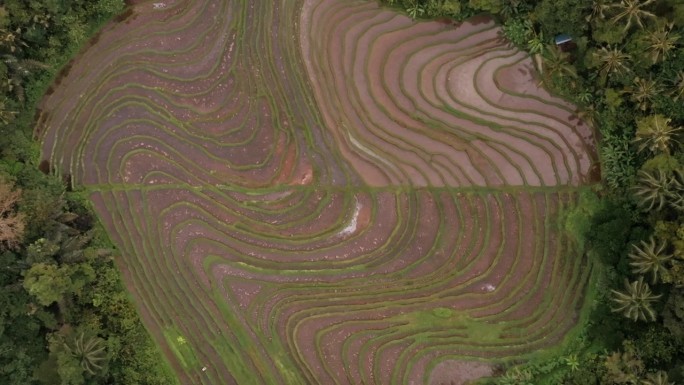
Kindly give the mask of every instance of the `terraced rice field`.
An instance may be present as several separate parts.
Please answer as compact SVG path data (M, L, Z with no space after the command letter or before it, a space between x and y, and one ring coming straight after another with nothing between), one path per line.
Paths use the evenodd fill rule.
M458 25L448 22L417 22L368 0L204 1L159 0L134 4L124 20L109 25L79 57L43 102L36 133L53 168L88 191L101 220L121 252L120 266L148 326L185 384L459 384L491 373L493 362L519 358L559 343L576 322L591 269L559 226L559 214L575 204L577 187L590 182L596 160L592 131L573 115L574 107L540 89L530 58L502 40L499 27L484 17Z

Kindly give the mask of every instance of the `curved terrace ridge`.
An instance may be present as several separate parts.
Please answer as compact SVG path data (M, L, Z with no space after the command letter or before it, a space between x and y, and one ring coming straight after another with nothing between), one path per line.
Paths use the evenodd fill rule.
M560 226L560 215L576 203L576 188L588 182L596 159L592 131L573 115L574 107L540 88L530 59L501 38L500 28L483 17L456 25L449 22L417 22L369 1L319 0L275 1L137 1L125 19L109 25L77 58L42 103L36 134L42 139L42 154L55 170L86 189L103 224L121 252L119 263L147 326L166 353L182 384L409 384L463 381L491 374L493 364L503 359L518 358L559 343L575 325L591 270Z

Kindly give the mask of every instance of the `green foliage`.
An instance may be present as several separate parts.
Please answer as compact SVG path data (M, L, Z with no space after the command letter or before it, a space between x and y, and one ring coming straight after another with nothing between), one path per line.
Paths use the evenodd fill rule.
M629 119L629 111L622 108L609 109L611 108L603 108L599 114L598 125L603 135L600 148L599 147L602 172L605 184L615 193L620 193L628 188L632 184L638 169L638 155L633 149L633 126ZM607 94L611 94L608 89Z
M681 39L681 35L673 31L673 24L671 23L665 26L661 26L654 30L649 30L643 38L648 50L652 64L658 63L666 59L671 55L677 44Z
M684 346L684 289L678 288L671 291L663 312L663 324L669 331L676 340L678 344Z
M593 354L582 360L577 370L567 372L561 381L557 382L566 385L599 385L599 379L605 376L605 368L597 355Z
M648 10L656 0L621 0L618 2L614 2L607 6L607 11L611 14L610 18L613 23L623 25L623 34L634 27L644 29L647 22L652 21L656 19L656 15Z
M647 328L633 339L634 346L638 349L640 357L648 367L663 367L668 368L674 366L676 354L683 347L672 338L672 334L666 328L659 324L653 323Z
M649 109L652 106L655 99L663 90L659 83L655 80L651 78L647 79L636 77L634 80L632 85L626 89L626 93L630 94L630 99L638 106L640 110L645 111Z
M604 382L616 384L639 384L639 378L643 375L645 368L643 361L639 357L632 343L625 343L625 348L623 352L617 351L609 355L605 359L604 364L606 371L604 378Z
M93 336L86 337L84 332L81 332L78 337L72 338L71 342L64 345L66 351L79 362L82 369L89 374L94 375L103 369L103 363L107 358L104 342L101 338Z
M655 373L649 373L646 377L642 382L643 385L674 385L674 382L669 381L667 373L663 371L659 371Z
M633 188L634 195L638 200L639 205L646 211L655 210L659 211L668 206L675 210L684 210L684 174L681 169L670 171L660 169L656 169L651 171L642 170L639 173L636 185Z
M611 88L607 88L604 92L605 97L604 100L608 108L613 111L620 107L623 102L622 94Z
M439 17L448 17L456 19L462 18L462 8L460 0L429 0L425 6L425 10L426 16L434 18Z
M531 22L520 18L511 18L506 21L503 26L503 31L506 37L518 47L523 48L527 46L527 43L532 35L533 32Z
M469 0L469 6L475 10L480 11L487 12L492 14L496 14L500 12L503 8L503 0Z
M537 4L530 18L544 27L545 32L550 36L554 36L563 33L576 37L583 35L587 27L585 17L588 10L586 1L582 0L566 0L562 1L552 0L540 0Z
M580 362L578 358L577 354L572 354L564 358L566 364L570 369L572 372L579 370L580 366Z
M630 282L625 279L625 287L624 291L612 290L614 306L613 311L620 312L626 317L634 321L640 320L645 321L654 321L657 316L652 306L654 302L660 298L660 295L654 295L651 290L648 284L643 282L643 277L640 277L638 280Z
M652 235L648 242L641 241L641 245L632 244L632 252L628 253L631 260L630 265L634 274L651 274L651 284L657 283L658 279L667 273L667 264L674 256L666 252L666 244L663 242L657 242Z
M589 67L597 69L601 84L605 84L610 79L620 78L624 77L631 72L631 67L630 69L632 59L630 55L624 52L619 48L611 45L601 47L592 52L591 58L589 63Z
M683 166L678 160L678 159L668 154L658 154L652 158L648 159L641 168L642 171L649 172L660 170L666 173L671 174L677 170L681 170Z
M38 171L38 151L31 139L36 104L58 71L103 22L124 8L123 0L77 0L66 2L55 0L37 1L5 0L0 7L0 174L23 191L16 207L26 224L23 240L15 252L0 252L0 381L3 385L62 384L137 384L166 385L175 383L158 350L142 325L111 259L111 246L105 236L93 227L93 215L76 193L67 193L61 180Z
M612 23L601 22L592 24L592 36L593 40L600 43L614 45L623 42L625 35L623 31L619 27Z
M622 201L618 201L604 200L600 208L596 211L591 219L591 225L587 238L590 248L589 254L597 260L601 261L609 266L615 266L626 249L630 238L633 224L632 215L624 206Z
M600 209L601 203L598 196L591 189L584 189L580 192L578 205L568 212L564 218L565 228L569 233L577 244L579 250L585 250L586 241L589 237L592 223L591 220L595 212Z
M24 287L31 295L35 296L39 304L43 306L48 306L55 302L62 301L64 297L70 289L73 284L66 268L61 268L54 264L39 263L34 265L27 271L23 284Z
M79 364L79 360L75 357L69 354L57 354L57 372L59 376L61 385L81 385L85 384L85 379L83 370Z
M187 344L187 341L177 329L171 327L165 329L163 333L169 347L176 357L186 369L190 369L200 367L199 362L196 354L191 346Z
M497 384L504 385L533 385L532 380L533 376L528 370L522 369L522 371L519 367L515 367L512 369L507 371L501 378Z
M426 9L425 5L420 3L414 0L413 4L406 8L406 10L408 14L411 18L416 19L424 15L426 11Z
M639 150L642 151L646 149L654 153L661 153L659 152L669 153L673 148L679 144L677 136L684 128L671 125L672 119L659 114L637 118L637 125L636 140L639 144Z

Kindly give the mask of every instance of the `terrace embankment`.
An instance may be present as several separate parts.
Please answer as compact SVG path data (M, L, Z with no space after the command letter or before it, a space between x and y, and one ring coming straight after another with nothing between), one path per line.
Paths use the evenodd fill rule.
M541 89L529 58L502 39L499 27L483 17L462 23L418 22L368 1L325 0L269 1L180 1L132 2L126 17L105 27L98 40L81 53L44 101L36 132L42 141L44 160L88 191L101 221L122 253L119 262L148 327L169 357L183 384L459 384L491 373L492 364L554 346L574 327L591 270L559 224L562 212L575 204L577 187L588 182L596 157L591 129L573 116L574 107ZM182 336L186 345L178 348L175 336Z

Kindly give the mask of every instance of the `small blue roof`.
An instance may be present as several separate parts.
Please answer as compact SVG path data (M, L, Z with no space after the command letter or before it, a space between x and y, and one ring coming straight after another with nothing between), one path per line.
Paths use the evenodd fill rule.
M555 44L557 45L565 43L571 41L572 39L569 35L565 34L560 34L555 37Z

